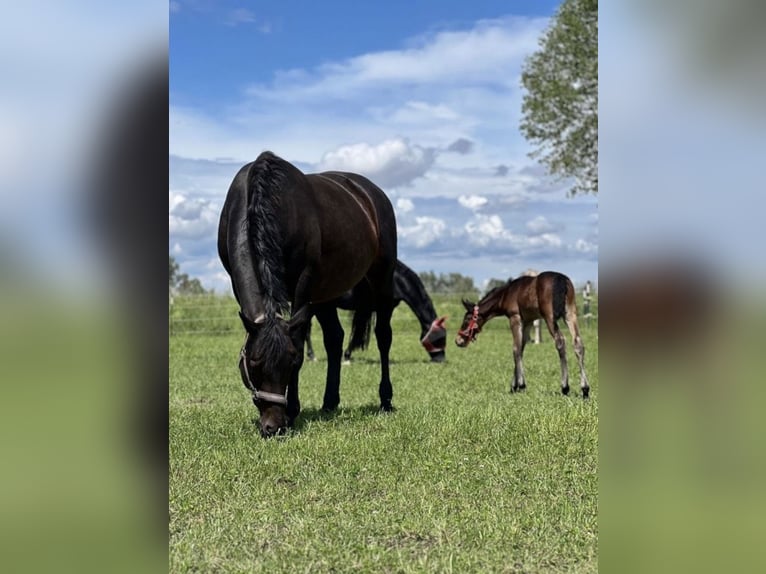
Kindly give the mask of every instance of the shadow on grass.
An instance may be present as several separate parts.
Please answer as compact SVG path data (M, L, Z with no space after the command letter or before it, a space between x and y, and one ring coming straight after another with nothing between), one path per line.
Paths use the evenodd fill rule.
M389 362L391 365L402 364L444 364L446 361L441 362L441 363L433 361L426 357L422 359L415 359L411 358L405 359L390 359ZM342 361L342 367L350 367L356 364L375 364L379 365L380 361L379 358L354 357L350 362ZM322 357L311 361L306 359L305 363L327 363L326 357Z
M305 429L310 423L318 421L326 421L335 420L349 422L356 420L360 416L375 416L388 414L380 410L379 404L369 404L353 407L343 407L330 411L326 411L320 408L309 408L302 410L293 428L293 432L299 433Z

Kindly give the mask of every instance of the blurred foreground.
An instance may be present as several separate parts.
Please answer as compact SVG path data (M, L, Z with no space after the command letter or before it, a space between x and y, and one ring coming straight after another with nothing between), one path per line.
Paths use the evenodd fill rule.
M763 35L755 32L753 2L604 2L599 13L600 145L600 365L602 373L599 492L600 568L605 572L746 572L766 570L766 555L760 542L766 532L764 436L766 290L766 265L762 163L766 152L762 77Z

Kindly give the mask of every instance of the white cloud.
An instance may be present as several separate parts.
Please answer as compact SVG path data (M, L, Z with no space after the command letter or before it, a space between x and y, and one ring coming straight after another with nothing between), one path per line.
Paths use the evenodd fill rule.
M410 184L415 179L422 176L434 163L436 154L434 149L411 144L406 139L398 138L384 141L377 145L362 143L344 146L325 154L318 166L319 170L337 170L355 172L364 175L383 188L392 188Z
M459 195L458 200L459 204L464 207L473 211L477 210L483 206L488 202L487 198L482 196L476 195Z
M410 199L404 198L398 198L396 204L396 208L397 212L402 213L408 213L414 209L414 203Z
M225 23L229 26L233 27L242 24L251 24L257 21L254 13L246 8L239 8L228 13Z
M540 215L527 222L526 227L532 234L540 235L557 230L560 227L549 222L545 216Z
M436 121L445 122L452 122L460 118L459 114L454 110L448 106L442 103L433 104L423 101L407 101L403 106L397 109L390 115L389 120L398 124L419 124Z
M469 243L475 246L496 250L504 250L522 254L547 250L557 250L562 248L564 244L560 237L553 233L546 233L530 236L515 234L506 228L499 215L485 215L477 213L464 225L464 231Z
M587 254L592 254L597 253L599 247L595 244L582 238L579 238L574 245L574 250L580 253Z
M504 227L501 218L497 215L484 215L478 214L465 224L464 228L470 243L481 246L486 246L492 241L504 239L510 239L511 235Z
M190 199L186 195L170 190L169 195L169 234L172 239L201 240L208 240L215 235L219 218L218 210L214 208L209 201L201 199Z
M447 229L447 225L445 221L441 219L427 216L416 217L414 225L403 227L399 227L398 232L399 236L404 243L418 248L423 248L433 243L442 237L445 233Z
M515 81L518 66L525 56L536 49L539 34L548 22L545 18L532 19L513 17L508 19L482 21L470 30L446 31L421 37L415 46L407 49L383 51L365 54L339 62L325 64L314 70L293 70L282 73L272 86L252 86L249 93L263 98L311 101L319 97L347 99L363 91L373 90L385 86L387 92L400 85L462 85L481 84L504 85Z

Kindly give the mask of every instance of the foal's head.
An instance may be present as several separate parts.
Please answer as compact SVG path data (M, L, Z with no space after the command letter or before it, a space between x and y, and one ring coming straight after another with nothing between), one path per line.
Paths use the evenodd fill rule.
M467 347L470 342L475 340L481 329L486 321L480 314L478 305L463 298L462 303L466 310L463 319L461 327L458 332L455 342L458 347Z
M302 354L293 341L291 323L280 317L266 317L262 315L251 321L241 313L242 320L247 332L245 343L240 353L239 367L243 382L252 393L254 403L260 411L259 424L261 435L265 438L283 433L293 421L289 420L287 411L288 399L288 385L293 375L302 364Z

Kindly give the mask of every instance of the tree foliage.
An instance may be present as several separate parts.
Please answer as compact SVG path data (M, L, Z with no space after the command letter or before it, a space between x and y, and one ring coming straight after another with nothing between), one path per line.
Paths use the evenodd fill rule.
M474 295L478 294L478 290L474 284L473 278L454 272L448 274L442 273L436 274L432 271L418 273L428 293Z
M523 100L521 131L527 139L538 147L531 155L547 167L550 173L561 178L574 178L574 184L570 191L573 195L579 193L598 193L598 0L564 0L540 40L540 49L526 60L522 76L522 84L526 90Z
M172 256L169 256L169 287L178 294L191 295L205 294L207 292L197 278L190 278L187 273L179 273L179 265Z
M485 292L488 292L493 289L497 287L501 287L505 285L508 280L506 279L491 278L488 282L486 287Z

